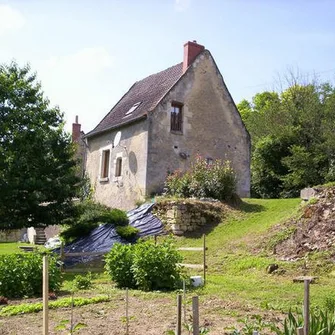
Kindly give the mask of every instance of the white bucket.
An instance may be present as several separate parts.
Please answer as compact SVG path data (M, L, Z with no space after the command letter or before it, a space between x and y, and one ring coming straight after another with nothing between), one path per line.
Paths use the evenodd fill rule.
M190 278L193 286L196 287L203 286L203 280L201 276L191 276Z

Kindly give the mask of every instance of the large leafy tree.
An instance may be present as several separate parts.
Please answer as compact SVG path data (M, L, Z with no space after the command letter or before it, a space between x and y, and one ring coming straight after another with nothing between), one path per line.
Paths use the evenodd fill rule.
M48 101L43 95L40 84L36 80L36 76L27 65L21 68L14 62L9 65L0 65L0 229L8 229L35 226L45 226L51 224L59 224L65 218L72 214L73 207L72 199L76 194L79 181L76 172L76 163L73 159L74 149L70 141L70 137L64 130L63 115L57 107L51 108Z
M301 188L331 181L335 181L335 88L329 83L317 83L299 84L295 81L290 87L280 93L274 92L264 92L256 94L251 101L243 100L238 106L245 124L251 135L252 141L252 189L255 195L263 197L297 196Z

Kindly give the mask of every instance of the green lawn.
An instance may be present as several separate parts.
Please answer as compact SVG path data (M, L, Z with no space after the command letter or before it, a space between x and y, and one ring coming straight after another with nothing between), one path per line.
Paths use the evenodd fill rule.
M9 254L13 253L24 252L18 247L21 246L31 246L31 244L23 243L19 243L15 242L9 243L0 242L0 254Z
M278 260L268 251L262 247L269 243L269 228L297 214L300 206L300 199L278 199L274 200L252 199L246 199L241 213L233 213L217 226L206 236L208 269L208 279L206 287L198 291L202 295L216 295L224 299L237 301L246 307L252 305L266 309L287 310L291 307L300 306L303 300L303 284L297 284L292 281L294 277L302 274L303 261L292 263ZM333 289L335 282L335 278L321 271L319 284L311 285L311 304L322 306L326 304L326 300L333 299L335 303L335 294ZM202 246L202 237L192 238L181 237L176 239L178 246ZM183 254L185 258L184 263L201 263L202 259L201 253L184 251ZM272 263L276 263L286 272L281 275L271 275L266 273L266 267ZM311 261L309 275L315 275L315 268ZM196 273L193 269L193 274L201 274L201 270Z

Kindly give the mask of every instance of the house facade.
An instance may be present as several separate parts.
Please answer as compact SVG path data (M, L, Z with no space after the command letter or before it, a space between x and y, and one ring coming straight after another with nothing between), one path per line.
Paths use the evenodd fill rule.
M237 175L237 193L242 197L248 197L250 193L250 137L243 123L239 113L210 52L195 42L187 42L184 46L184 58L183 62L135 83L97 126L85 136L87 149L86 170L92 183L96 200L112 207L127 209L133 208L136 202L152 194L162 192L167 173L179 169L184 170L188 168L197 154L211 160L219 158L230 160Z

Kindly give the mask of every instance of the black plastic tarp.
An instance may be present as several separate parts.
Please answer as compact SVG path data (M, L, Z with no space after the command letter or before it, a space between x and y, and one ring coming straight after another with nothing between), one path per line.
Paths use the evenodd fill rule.
M103 224L92 231L89 236L81 238L68 245L64 246L64 253L76 253L87 252L108 253L115 243L130 243L123 239L117 234L114 226L110 224ZM154 203L149 204L145 204L128 212L127 215L129 219L129 224L139 229L138 237L143 237L153 235L160 235L163 231L163 223L155 216L151 213ZM98 255L93 255L91 256L82 256L66 257L64 260L64 267L72 266L79 263L86 263L102 257ZM59 253L60 250L56 248L55 252Z

